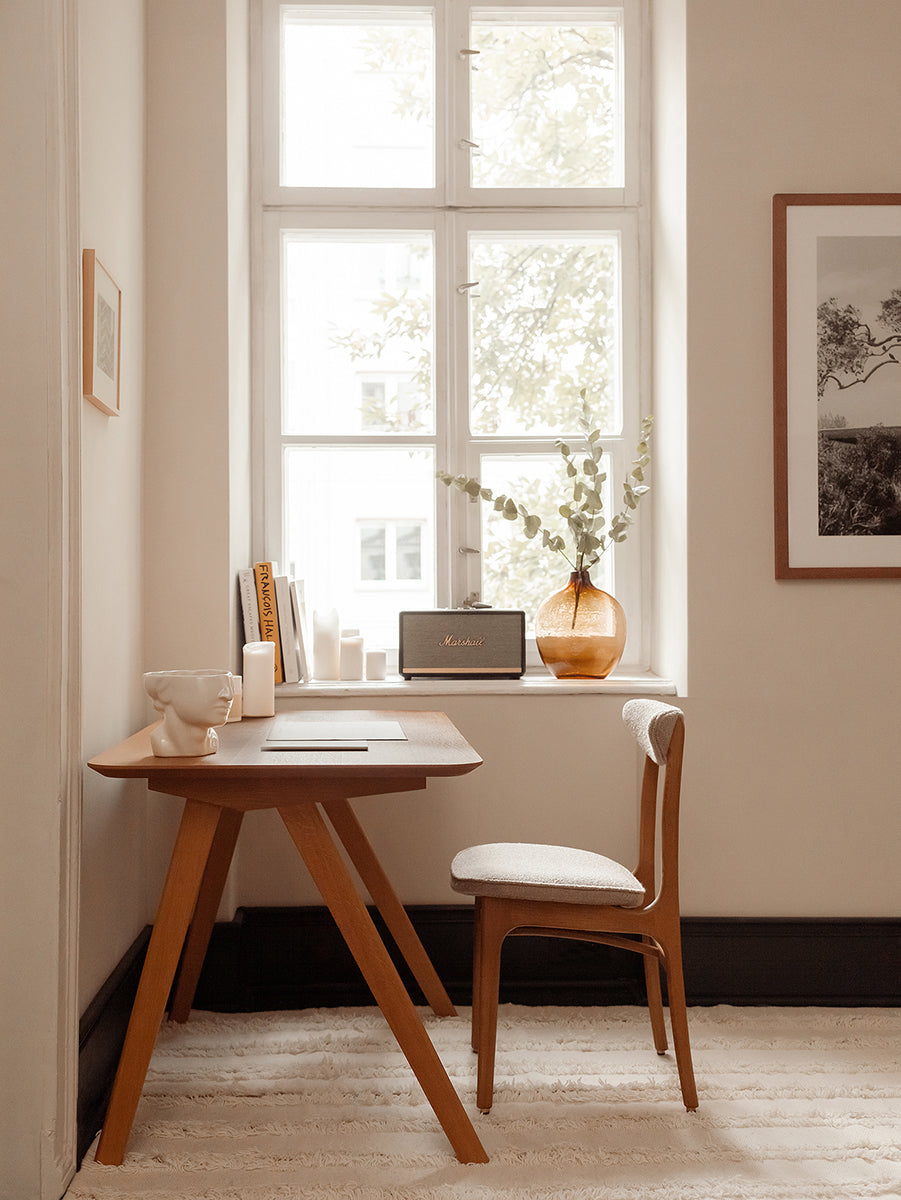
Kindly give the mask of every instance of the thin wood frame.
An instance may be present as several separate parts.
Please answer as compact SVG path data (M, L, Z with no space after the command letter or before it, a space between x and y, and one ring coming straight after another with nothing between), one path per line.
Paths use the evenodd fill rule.
M898 354L880 348L880 357L859 358L853 370L831 367L825 330L821 338L817 321L826 321L831 313L858 314L860 332L867 331L873 341L868 304L889 299L896 285L882 278L882 270L895 267L899 306L901 302L901 194L782 194L773 196L774 439L775 578L780 579L829 578L901 578L901 535L843 531L821 516L820 448L827 440L855 445L883 423L866 417L842 427L819 430L819 408L855 388L855 402L863 396L863 386L878 372L882 384L897 366L897 380L901 385L901 323L897 334ZM901 402L883 435L901 444ZM879 273L872 265L881 253Z
M120 415L121 299L121 290L92 249L84 249L82 258L83 280L83 396L108 416Z

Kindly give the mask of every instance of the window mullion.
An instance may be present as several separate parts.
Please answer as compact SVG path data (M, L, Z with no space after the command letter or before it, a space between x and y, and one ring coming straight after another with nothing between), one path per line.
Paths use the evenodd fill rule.
M469 188L469 155L462 140L471 138L471 121L469 101L469 65L463 51L468 46L470 5L446 0L449 17L445 64L448 82L449 118L446 147L448 188L448 203L456 206L465 203L464 198Z

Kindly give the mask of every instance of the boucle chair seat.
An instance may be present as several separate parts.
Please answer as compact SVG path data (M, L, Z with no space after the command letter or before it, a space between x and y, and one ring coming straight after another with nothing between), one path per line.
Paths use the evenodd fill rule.
M645 890L632 872L617 862L598 853L567 847L526 843L490 843L467 848L456 855L451 866L451 886L455 891L474 896L501 896L513 899L551 900L587 904L607 904L630 908L639 906L644 900Z

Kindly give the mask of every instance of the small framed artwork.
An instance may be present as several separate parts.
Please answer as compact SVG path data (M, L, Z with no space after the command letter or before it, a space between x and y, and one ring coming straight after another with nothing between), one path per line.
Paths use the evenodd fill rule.
M107 415L119 415L120 386L121 302L121 291L108 272L99 261L94 250L84 249L83 255L83 396Z
M774 449L776 578L901 578L901 194L784 194L773 198L774 304Z

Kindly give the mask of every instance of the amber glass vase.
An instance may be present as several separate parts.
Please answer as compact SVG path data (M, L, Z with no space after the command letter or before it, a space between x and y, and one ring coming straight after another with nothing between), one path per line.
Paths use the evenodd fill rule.
M538 650L543 662L555 677L576 679L605 678L619 662L623 652L626 636L626 621L623 609L615 598L592 584L587 571L573 571L566 587L548 597L540 606L535 616L535 631Z

